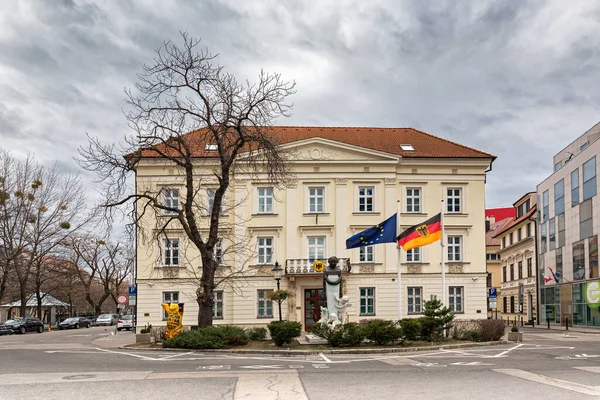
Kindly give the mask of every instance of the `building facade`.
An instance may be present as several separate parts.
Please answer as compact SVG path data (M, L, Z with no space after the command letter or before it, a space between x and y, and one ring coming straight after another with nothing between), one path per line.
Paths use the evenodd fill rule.
M397 212L399 201L401 230L422 222L440 212L444 200L445 242L444 252L439 242L401 254L401 310L404 317L421 316L424 302L442 294L441 277L442 253L446 259L446 303L463 319L486 318L485 196L485 176L495 156L412 129L272 127L271 131L289 154L294 176L283 188L273 187L263 178L236 171L221 218L223 239L216 255L223 268L216 276L214 322L244 326L263 326L278 316L277 304L266 299L267 293L277 287L272 270L276 263L285 269L280 287L294 293L282 303L283 319L301 322L307 331L320 317L320 307L325 303L322 275L314 270L313 263L335 255L340 259L344 271L343 290L352 303L347 312L350 322L373 318L398 319L398 251L395 243L346 250L345 242L347 238L386 219ZM158 240L143 240L138 233L137 266L138 326L165 324L161 302L185 302L184 325L196 325L198 309L195 297L199 255L187 242L181 229L174 225ZM182 204L184 199L181 179L171 165L162 160L149 159L141 161L136 171L136 191L163 191L169 204ZM204 197L209 210L212 186L210 160L201 159L196 179L203 179ZM147 214L150 228L162 216ZM228 277L226 266L233 267L239 274Z
M565 325L568 319L569 325L600 326L600 286L598 264L598 236L600 221L600 201L598 196L597 163L600 152L600 124L597 124L553 157L554 172L537 187L538 205L538 239L540 317L541 321Z
M526 194L514 203L516 214L514 218L493 236L501 241L498 253L500 257L501 273L501 295L498 300L503 316L514 322L524 322L532 324L536 321L537 298L536 293L536 266L535 235L536 227L535 223L536 203L537 198L534 191ZM522 300L522 310L519 309L520 295Z
M499 252L501 243L500 239L495 237L496 233L513 220L512 217L496 221L494 216L486 217L486 257L487 279L486 285L488 296L488 317L495 319L502 318L502 309L499 308L498 301L501 297L502 287L502 269L501 260ZM490 290L495 290L496 297L490 296Z

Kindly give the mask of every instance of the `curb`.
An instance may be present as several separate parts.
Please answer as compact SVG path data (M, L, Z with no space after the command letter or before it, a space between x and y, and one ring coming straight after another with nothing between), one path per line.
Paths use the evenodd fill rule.
M281 355L285 356L302 355L335 354L373 354L396 353L412 352L475 347L484 347L507 344L507 339L494 342L488 342L480 343L476 342L460 344L454 344L425 347L391 348L379 349L380 348L364 349L351 349L329 350L268 350L220 349L189 349L167 348L140 348L134 346L136 344L117 347L120 349L140 351L167 351L176 352L209 353L240 354L269 354L274 356Z

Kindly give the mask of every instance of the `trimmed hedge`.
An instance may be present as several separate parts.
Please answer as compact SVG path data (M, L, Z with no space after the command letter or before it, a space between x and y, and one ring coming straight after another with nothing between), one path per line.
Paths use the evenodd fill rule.
M257 328L252 328L247 330L248 336L250 340L257 341L264 340L266 339L267 329L263 327L255 327Z
M405 318L400 320L400 324L402 333L405 336L406 340L415 341L420 340L422 328L421 324L421 320L418 318Z
M385 345L389 343L392 343L399 339L403 336L401 330L394 321L378 319L364 321L361 325L364 332L365 337L379 345Z
M165 347L194 349L220 349L228 346L245 345L248 341L248 335L244 328L228 325L219 325L200 329L192 331L185 331L167 340L164 344Z
M290 343L295 338L301 336L302 325L300 322L290 321L278 322L280 321L272 321L268 326L271 337L276 345L280 347L285 344Z

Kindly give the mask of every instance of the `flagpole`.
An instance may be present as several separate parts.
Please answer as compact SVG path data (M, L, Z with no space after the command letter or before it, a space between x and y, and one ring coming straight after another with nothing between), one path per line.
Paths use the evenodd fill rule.
M441 228L441 241L440 239L441 247L441 271L442 297L441 301L443 307L446 303L446 295L445 272L445 242L444 227L445 229L444 222L444 200L441 200L441 212L440 216Z
M397 242L398 255L397 268L398 266L397 273L398 295L398 320L402 320L402 297L401 292L402 288L401 275L401 246ZM397 224L396 229L396 238L400 234L401 230L400 219L400 212L401 214L400 205L400 199L397 202L397 216L396 220Z

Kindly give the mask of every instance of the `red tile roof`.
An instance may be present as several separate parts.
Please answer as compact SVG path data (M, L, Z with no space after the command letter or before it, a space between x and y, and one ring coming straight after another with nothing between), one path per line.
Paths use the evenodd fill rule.
M534 215L537 210L537 206L535 204L528 212L519 218L513 218L511 222L503 227L502 229L498 230L494 236L495 239L497 237L511 228L517 225L531 216Z
M495 237L496 233L503 229L507 224L511 223L513 218L506 218L491 224L490 229L486 233L486 246L499 246L501 242L500 239Z
M263 128L265 133L273 136L274 140L280 145L313 138L321 138L409 158L421 157L432 158L497 158L493 155L411 128L384 128L362 127L305 127L275 126ZM207 129L203 128L189 133L185 136L196 157L217 157L217 152L205 151L205 145L211 143ZM142 154L145 157L158 157L157 153L150 149L145 149ZM414 151L406 151L401 149L401 144L409 144L413 146ZM164 149L164 145L159 146Z
M496 221L500 221L507 218L514 218L516 214L516 208L511 206L512 207L491 208L485 210L485 217L494 217Z

